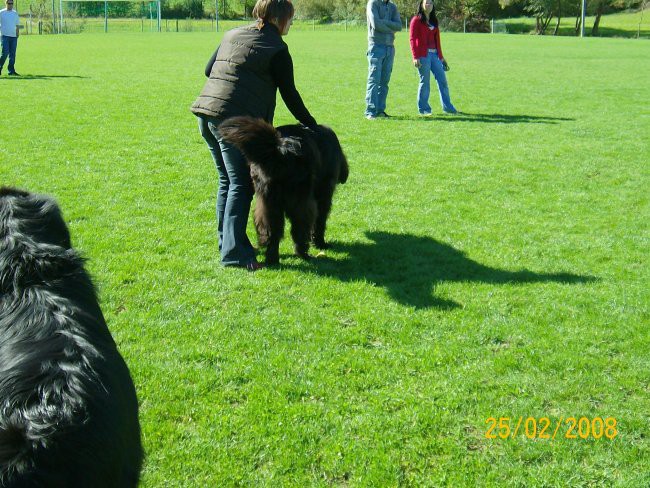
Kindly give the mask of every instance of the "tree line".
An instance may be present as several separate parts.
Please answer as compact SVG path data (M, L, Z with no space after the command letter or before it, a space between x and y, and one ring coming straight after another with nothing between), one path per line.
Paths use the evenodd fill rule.
M575 32L580 33L581 8L582 0L435 0L435 6L443 29L454 31L483 32L490 30L490 19L532 17L536 18L536 34L557 33L562 18L575 18ZM163 18L214 18L217 12L221 19L233 19L250 18L256 0L164 0L161 5ZM366 0L294 0L298 19L309 19L324 23L347 21L365 22ZM587 0L587 15L596 17L591 30L591 35L597 35L601 15L643 6L647 0ZM113 2L108 4L109 16L114 17L148 17L150 12L150 2ZM104 1L96 2L69 2L65 4L66 14L82 17L104 16ZM393 0L397 5L403 19L409 19L417 10L418 0ZM45 6L48 0L36 0Z
M532 17L536 18L536 34L548 34L550 25L555 18L552 34L556 35L562 18L575 18L575 33L579 33L581 29L581 16L582 0L434 0L438 17L444 29L455 31L486 32L490 31L490 19ZM298 15L311 19L317 19L325 22L357 19L361 20L365 19L366 0L293 0L298 9ZM595 17L591 31L591 35L597 35L600 21L602 15L635 8L644 8L648 0L587 0L587 8L586 15ZM409 18L415 14L420 0L391 0L397 5L402 17Z

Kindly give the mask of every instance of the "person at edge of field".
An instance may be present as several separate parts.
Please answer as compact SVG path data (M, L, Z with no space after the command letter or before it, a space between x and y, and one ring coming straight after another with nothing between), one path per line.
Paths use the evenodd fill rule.
M410 43L413 59L413 63L419 73L419 82L417 100L418 112L423 116L430 116L432 110L429 103L430 87L430 76L432 72L437 82L442 110L446 113L456 115L457 111L451 101L448 84L445 72L450 69L442 53L438 21L433 0L419 0L417 14L410 21Z
M15 70L15 60L17 47L17 43L19 35L19 16L17 12L13 10L14 0L5 0L6 8L0 11L0 29L2 49L2 53L0 59L0 76L7 57L9 58L8 71L8 76L20 76Z
M367 56L369 65L366 95L366 108L365 115L367 119L373 120L379 117L389 117L385 111L390 79L395 55L394 41L396 32L400 31L402 27L401 20L396 6L391 0L369 0L367 4L368 46Z
M317 123L305 106L295 86L293 63L287 45L281 37L288 34L294 14L294 7L290 0L257 0L252 13L258 19L255 24L233 29L227 32L206 66L205 74L208 78L199 96L191 107L191 111L197 116L200 133L205 140L216 164L219 177L216 211L221 263L225 266L243 267L254 272L263 266L257 262L256 252L246 233L250 207L254 191L248 165L242 153L232 145L222 140L218 130L219 124L228 117L245 115L263 119L272 124L276 102L276 93L278 89L285 104L295 118L308 127L315 128Z

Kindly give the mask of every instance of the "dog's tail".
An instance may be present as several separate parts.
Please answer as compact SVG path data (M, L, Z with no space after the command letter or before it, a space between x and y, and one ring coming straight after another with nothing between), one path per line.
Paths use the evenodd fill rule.
M219 125L219 132L226 141L234 145L241 150L248 160L262 165L267 161L277 158L279 155L280 135L272 125L261 119L245 116L239 116L227 119Z

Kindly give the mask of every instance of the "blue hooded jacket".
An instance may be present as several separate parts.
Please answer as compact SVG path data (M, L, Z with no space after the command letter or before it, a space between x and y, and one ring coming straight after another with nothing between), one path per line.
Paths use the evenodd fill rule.
M391 0L369 0L366 8L368 31L368 40L369 44L377 44L393 46L394 44L395 33L402 29L401 20L396 6Z

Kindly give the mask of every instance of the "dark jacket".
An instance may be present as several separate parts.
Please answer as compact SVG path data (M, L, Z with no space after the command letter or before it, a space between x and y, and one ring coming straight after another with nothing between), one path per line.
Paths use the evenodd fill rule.
M190 109L195 115L222 118L240 115L247 115L263 119L272 124L275 109L277 86L271 74L270 64L273 57L280 51L288 48L277 29L271 25L267 25L260 29L253 25L227 31L220 45L209 77L200 95Z

